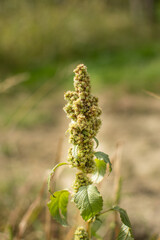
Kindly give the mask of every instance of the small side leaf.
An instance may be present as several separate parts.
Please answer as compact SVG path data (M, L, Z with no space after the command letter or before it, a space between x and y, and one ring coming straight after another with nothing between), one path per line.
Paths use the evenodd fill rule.
M67 190L62 190L60 191L54 192L54 196L51 195L50 198L50 200L47 205L48 205L49 210L53 218L63 225L64 226L68 225L67 224L67 209L69 193Z
M84 186L80 187L78 192L76 193L74 197L74 201L76 205L80 211L80 213L82 217L85 221L87 221L91 218L95 216L97 214L102 210L103 202L102 196L101 196L96 187L92 185L87 185L89 186Z
M95 140L96 144L96 149L99 145L99 142L97 138L96 137L92 138Z
M64 165L68 165L68 163L62 162L63 163L58 163L51 171L48 177L48 190L52 195L51 188L51 181L54 175L56 169L61 166Z
M104 153L99 151L100 152L95 152L94 155L95 155L97 159L102 160L103 160L107 163L105 164L109 164L109 172L113 171L112 170L112 164L111 163L108 155Z
M78 145L73 145L72 150L72 156L75 158L77 158L78 150Z
M127 212L123 209L118 206L116 206L112 208L112 210L117 211L119 212L122 223L129 227L130 229L131 227L131 225Z
M121 220L123 224L122 224L120 232L117 239L115 240L134 240L132 232L131 225L127 212L123 209L118 206L116 206L112 208L112 210L117 211L119 212Z
M95 170L93 174L92 175L91 180L95 183L99 183L103 178L106 172L106 164L103 160L95 159Z
M134 240L134 238L132 236L131 229L127 226L124 224L121 226L121 229L118 236L116 240Z

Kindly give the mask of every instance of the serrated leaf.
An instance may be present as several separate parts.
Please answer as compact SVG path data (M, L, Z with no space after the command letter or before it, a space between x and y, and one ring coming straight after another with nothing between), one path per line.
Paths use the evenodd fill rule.
M96 137L92 138L95 140L96 144L96 149L99 145L99 142L97 138Z
M105 164L109 164L109 172L113 171L112 170L112 164L111 163L108 155L104 153L99 151L100 152L95 152L94 155L95 155L97 159L102 160L103 160L107 163Z
M117 211L119 212L122 223L129 227L130 229L131 227L131 225L127 212L123 209L118 206L116 206L112 208L112 210Z
M80 211L80 213L83 219L86 221L93 217L97 214L102 210L103 202L102 196L101 196L96 187L92 185L87 185L89 186L84 186L80 187L78 192L76 193L74 197L74 201L76 205Z
M54 196L51 195L50 198L50 200L47 205L48 205L49 210L53 218L63 225L64 226L68 225L67 224L67 208L69 193L67 190L62 190L60 191L54 192Z
M123 209L118 206L116 206L112 208L112 210L117 211L119 212L121 220L123 224L122 224L120 232L118 236L117 240L134 240L132 232L131 225L127 212Z
M124 224L121 226L121 229L118 236L116 240L134 240L133 236L132 238L132 233L130 228Z
M78 145L73 145L72 150L72 156L75 158L77 158L78 150Z
M93 174L92 175L91 180L95 183L99 183L103 178L106 172L106 164L103 160L97 159L95 159L95 170Z
M49 185L51 185L51 181L54 175L56 169L61 166L64 165L68 165L68 163L62 162L63 163L58 163L51 171L48 177L48 191L52 194L51 190L51 186Z

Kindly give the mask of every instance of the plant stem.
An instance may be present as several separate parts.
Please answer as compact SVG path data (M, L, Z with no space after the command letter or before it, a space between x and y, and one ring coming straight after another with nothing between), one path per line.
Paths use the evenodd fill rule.
M98 214L99 215L101 215L113 210L112 208L109 209L104 211Z
M91 240L91 222L89 222L91 221L87 222L87 229L88 235L88 239Z

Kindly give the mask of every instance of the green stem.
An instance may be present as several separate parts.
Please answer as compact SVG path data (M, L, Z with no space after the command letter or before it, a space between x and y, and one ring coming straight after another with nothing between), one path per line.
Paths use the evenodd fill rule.
M99 215L101 215L113 210L112 208L109 209L104 211L98 214Z
M61 162L63 163L58 163L51 171L49 175L48 182L48 190L51 194L52 196L53 194L51 188L51 182L54 175L56 169L61 166L66 165L70 165L70 164L66 162Z
M88 239L91 240L91 221L90 221L88 222L87 223L87 229L88 235Z

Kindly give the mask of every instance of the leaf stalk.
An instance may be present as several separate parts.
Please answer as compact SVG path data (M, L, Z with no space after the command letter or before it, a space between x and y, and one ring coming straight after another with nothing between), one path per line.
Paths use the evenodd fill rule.
M91 240L91 221L88 221L87 223L87 227L88 239Z

